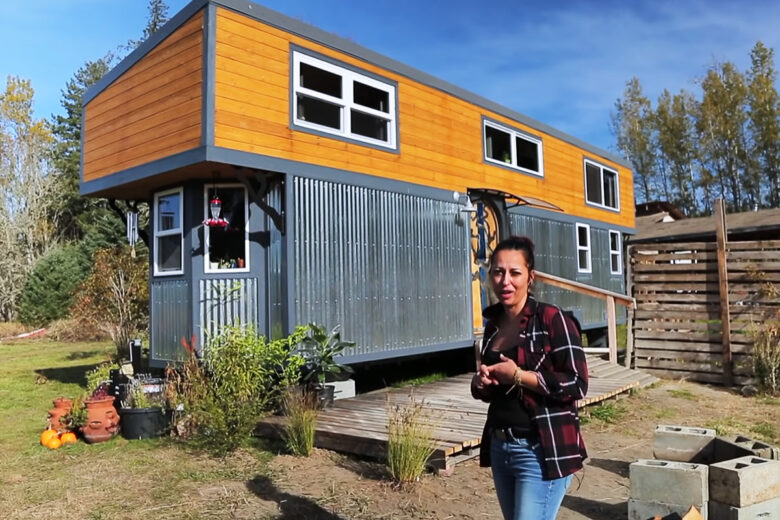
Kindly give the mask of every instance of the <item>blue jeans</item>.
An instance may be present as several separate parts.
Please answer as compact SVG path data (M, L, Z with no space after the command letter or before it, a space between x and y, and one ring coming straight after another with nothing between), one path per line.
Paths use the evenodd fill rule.
M543 480L541 466L543 458L541 446L538 440L519 439L505 440L494 438L491 441L491 468L500 506L505 520L555 520L556 516L573 475L551 480Z

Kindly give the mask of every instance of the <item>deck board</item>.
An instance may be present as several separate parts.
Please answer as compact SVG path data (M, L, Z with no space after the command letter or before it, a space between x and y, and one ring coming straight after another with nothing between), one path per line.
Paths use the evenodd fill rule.
M383 389L335 401L333 406L321 411L318 418L315 446L340 452L379 458L385 457L387 440L388 407L409 404L411 395L417 403L422 402L435 428L436 449L428 464L442 472L450 472L458 462L477 456L488 405L471 397L469 389L471 374L463 374L434 382L413 387ZM650 385L658 379L646 373L613 364L596 356L588 356L589 388L586 397L577 403L580 408L600 402L636 388ZM262 436L279 437L284 423L284 417L272 416L261 419L256 432Z

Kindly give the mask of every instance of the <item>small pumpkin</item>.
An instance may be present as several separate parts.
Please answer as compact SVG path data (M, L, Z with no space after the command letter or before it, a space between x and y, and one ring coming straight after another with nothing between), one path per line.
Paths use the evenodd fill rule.
M46 447L52 450L55 450L61 447L62 443L59 437L55 436L50 439L46 445Z
M56 429L48 428L42 432L40 436L40 442L42 446L47 446L49 442L52 438L58 437L58 433Z
M59 435L60 442L64 445L77 443L77 438L75 433L71 431L66 431Z

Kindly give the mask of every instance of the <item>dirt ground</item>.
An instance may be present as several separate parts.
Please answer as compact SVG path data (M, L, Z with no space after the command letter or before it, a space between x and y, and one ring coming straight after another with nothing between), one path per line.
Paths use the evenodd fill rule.
M451 476L424 475L421 481L400 490L388 482L383 464L317 449L311 457L303 458L281 455L272 459L269 476L259 475L246 484L256 499L233 512L234 517L301 519L496 519L500 516L489 470L480 468L475 458L458 464ZM652 458L652 433L657 424L667 424L715 428L721 434L740 433L758 440L780 443L780 398L746 397L721 388L682 382L663 381L653 386L608 402L600 414L593 406L586 410L586 423L583 428L590 457L584 470L577 474L565 498L558 518L562 520L614 520L626 518L629 492L629 464L640 458Z

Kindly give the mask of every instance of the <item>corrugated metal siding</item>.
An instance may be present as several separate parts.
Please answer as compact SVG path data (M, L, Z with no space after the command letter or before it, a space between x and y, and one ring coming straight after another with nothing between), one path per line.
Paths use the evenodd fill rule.
M421 348L471 339L468 226L456 222L457 204L414 196L311 179L295 178L294 191L296 213L294 235L295 316L298 323L313 322L327 326L342 325L342 337L357 344L345 355L360 355L407 348Z
M207 339L216 335L223 326L230 325L254 325L259 331L258 322L257 295L258 282L256 278L244 278L233 277L229 278L211 278L199 280L199 313L201 326L200 331L200 345L207 345Z
M167 280L163 281L151 281L151 309L150 346L152 359L162 361L177 361L184 360L186 352L181 345L182 338L189 340L191 335L190 294L188 282L183 280Z
M268 328L270 339L276 339L284 336L285 328L285 311L284 290L285 266L283 254L283 238L276 226L269 222L268 227L270 235L270 243L267 250L268 258L268 276L267 281L268 303ZM280 213L283 213L283 187L282 183L276 183L266 197L266 203Z
M532 216L510 213L509 222L511 234L530 236L535 244L535 268L541 271L619 293L626 292L623 275L614 275L610 274L609 241L608 230L590 226L592 273L584 274L577 273L577 261L574 223L557 221ZM575 311L584 328L604 324L606 320L606 307L604 301L592 297L541 283L536 283L533 291L540 300L556 304L563 308ZM619 322L625 319L625 310L620 305L617 310Z

